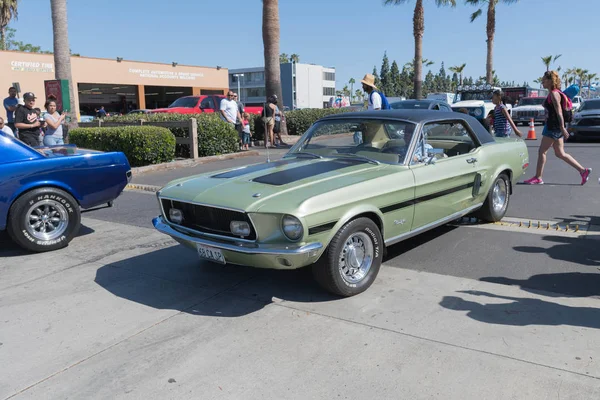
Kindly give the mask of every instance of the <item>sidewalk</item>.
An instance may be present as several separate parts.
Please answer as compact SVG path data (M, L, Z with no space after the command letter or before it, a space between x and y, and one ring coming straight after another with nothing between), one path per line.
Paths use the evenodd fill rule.
M3 316L0 398L87 398L328 399L332 398L379 399L501 400L506 399L600 399L600 301L592 297L570 297L505 285L390 267L385 263L374 285L365 293L349 299L332 298L317 287L307 272L260 270L231 265L219 266L199 262L197 256L154 230L85 218L82 223L95 233L77 237L65 250L39 255L16 255L2 265L3 282L0 294L0 312Z

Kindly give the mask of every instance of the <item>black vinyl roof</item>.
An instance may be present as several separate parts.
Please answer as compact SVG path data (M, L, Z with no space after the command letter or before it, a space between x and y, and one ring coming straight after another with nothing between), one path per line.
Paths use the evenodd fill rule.
M432 110L410 110L400 109L398 110L378 110L351 112L334 114L321 118L321 120L342 119L350 118L373 119L381 119L402 120L412 122L417 124L422 123L426 123L440 121L463 121L470 126L472 130L477 136L481 144L495 142L494 138L486 128L482 124L480 121L466 114L458 112L451 112Z

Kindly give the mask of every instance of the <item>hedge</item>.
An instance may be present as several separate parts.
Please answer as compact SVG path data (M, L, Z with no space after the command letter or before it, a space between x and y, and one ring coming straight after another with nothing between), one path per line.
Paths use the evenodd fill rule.
M172 161L175 155L176 139L167 128L147 126L121 126L123 127L89 128L79 128L69 131L70 142L82 148L104 151L122 151L127 157L131 166L136 167Z
M186 121L192 118L196 118L197 124L198 148L199 157L218 155L237 152L239 149L239 136L237 131L229 124L221 120L218 114L214 113L185 114L171 113L157 113L155 114L131 114L117 117L105 118L105 122L137 123L141 120L148 122ZM189 137L189 132L184 128L167 128L176 137L180 137L184 138ZM176 145L176 155L182 157L189 157L189 145Z

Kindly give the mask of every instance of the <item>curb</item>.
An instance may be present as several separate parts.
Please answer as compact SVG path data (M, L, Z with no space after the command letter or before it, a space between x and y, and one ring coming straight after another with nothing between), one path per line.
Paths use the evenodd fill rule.
M202 157L195 159L190 159L174 161L166 163L157 164L140 167L135 167L131 169L133 175L136 175L159 170L173 169L185 167L192 167L203 164L217 161L241 158L252 156L260 156L260 152L254 150L243 152L239 152L221 155Z

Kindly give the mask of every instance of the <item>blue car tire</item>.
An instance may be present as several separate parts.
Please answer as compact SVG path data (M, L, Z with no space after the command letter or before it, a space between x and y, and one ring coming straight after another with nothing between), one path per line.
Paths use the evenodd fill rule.
M11 206L8 218L8 232L11 238L20 246L30 251L39 252L51 251L65 247L79 233L81 215L79 205L71 195L60 189L52 187L33 189L21 195Z

